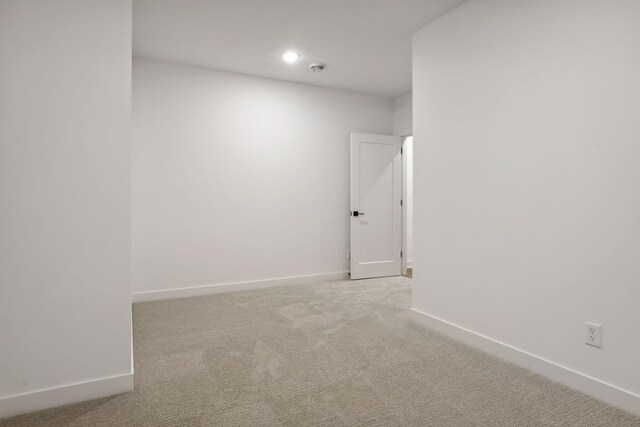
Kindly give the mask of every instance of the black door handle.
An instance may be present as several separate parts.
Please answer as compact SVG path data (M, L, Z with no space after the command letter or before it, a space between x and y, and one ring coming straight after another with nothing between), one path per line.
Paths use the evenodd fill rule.
M362 212L357 211L353 211L351 214L352 216L356 216L355 217L364 215L364 213Z

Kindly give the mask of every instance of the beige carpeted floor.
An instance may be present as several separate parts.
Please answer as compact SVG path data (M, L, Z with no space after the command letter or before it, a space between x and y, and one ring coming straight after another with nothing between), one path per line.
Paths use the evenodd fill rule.
M411 279L401 277L350 282L343 281L134 305L135 392L9 419L2 425L165 426L331 426L335 425L406 426L640 426L638 418L413 324L408 318Z

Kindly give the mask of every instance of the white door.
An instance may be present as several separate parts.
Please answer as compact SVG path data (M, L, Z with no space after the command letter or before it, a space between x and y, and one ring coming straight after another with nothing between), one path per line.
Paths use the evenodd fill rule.
M401 275L401 182L402 177L401 164L401 137L351 133L351 279L357 279Z

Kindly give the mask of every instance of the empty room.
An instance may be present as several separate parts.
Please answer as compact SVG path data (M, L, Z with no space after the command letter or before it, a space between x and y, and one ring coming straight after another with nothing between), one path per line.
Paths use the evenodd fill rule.
M0 426L561 426L640 427L640 0L0 0Z

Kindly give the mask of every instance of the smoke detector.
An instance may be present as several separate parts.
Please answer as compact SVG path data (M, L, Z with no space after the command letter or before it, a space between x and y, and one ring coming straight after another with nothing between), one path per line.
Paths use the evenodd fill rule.
M316 63L312 64L308 67L315 73L317 73L323 71L326 67L324 64Z

